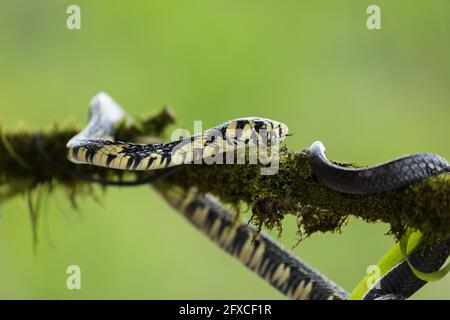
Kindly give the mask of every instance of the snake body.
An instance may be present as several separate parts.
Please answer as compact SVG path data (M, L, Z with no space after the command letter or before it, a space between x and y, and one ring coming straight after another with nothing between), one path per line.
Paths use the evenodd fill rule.
M273 120L261 118L242 118L229 121L199 134L164 144L143 144L115 141L114 136L117 125L126 120L125 111L106 94L100 93L91 100L89 121L87 126L67 143L67 158L73 162L126 170L152 170L176 166L193 162L198 157L202 160L233 150L245 149L263 145L269 146L271 141L280 142L287 136L288 128L284 124ZM235 221L233 215L218 203L205 196L197 194L185 194L179 190L163 188L156 182L153 186L195 226L201 230L213 241L279 290L293 299L346 299L347 293L342 289L302 261L293 256L264 234L258 232L248 223ZM449 164L444 158L431 154L419 154L403 157L372 168L351 169L334 164L325 157L325 149L320 142L315 142L308 150L313 175L326 186L338 192L363 195L383 192L403 187L441 173L449 171ZM365 299L392 299L407 298L426 283L414 275L406 260L387 272L379 281L379 285L366 294ZM440 268L450 251L450 239L410 256L411 261L420 271L431 272ZM198 149L202 149L199 156L194 151Z
M124 111L107 94L100 93L91 100L89 124L84 129L67 143L67 156L70 161L77 163L88 164L123 170L152 170L171 167L179 165L192 163L197 159L209 159L217 155L232 151L265 146L282 141L288 132L288 127L284 124L270 119L251 117L253 118L241 118L229 121L196 135L163 144L142 144L114 141L113 136L115 127L124 117Z
M318 180L329 188L339 192L351 194L359 194L363 195L368 194L380 193L404 187L436 175L443 172L449 172L449 164L446 159L434 154L426 153L409 155L369 168L349 168L340 166L328 160L325 154L325 148L321 142L315 141L307 151L311 156L311 165L313 173Z

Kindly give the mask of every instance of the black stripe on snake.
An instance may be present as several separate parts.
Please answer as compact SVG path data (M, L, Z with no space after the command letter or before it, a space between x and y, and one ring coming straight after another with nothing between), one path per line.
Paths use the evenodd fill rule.
M115 127L126 118L124 111L107 95L102 93L93 98L90 108L90 119L86 128L68 142L68 159L76 163L82 163L126 170L151 170L192 163L194 159L193 149L199 148L203 149L202 157L207 158L219 153L228 152L227 145L235 149L259 146L261 142L282 141L288 133L287 126L279 122L262 118L243 118L230 121L206 131L198 135L163 144L142 144L114 141ZM181 211L189 220L223 248L255 271L282 292L293 298L344 298L348 295L340 288L264 236L260 235L261 243L270 243L271 253L261 260L257 259L258 248L248 241L255 236L255 229L243 227L246 223L241 223L239 227L233 228L227 222L227 214L218 214L217 206L204 197L187 197L182 201L172 194L160 190L166 199ZM404 187L437 174L450 171L448 162L441 157L430 154L420 154L403 157L372 168L352 169L338 166L325 157L323 144L316 142L307 151L311 156L311 165L314 176L326 186L339 192L355 194L365 194L378 193ZM405 260L399 265L391 269L380 281L391 285L390 289L374 294L372 289L366 294L366 298L408 297L425 283L413 274L404 270L409 267ZM432 248L426 248L423 254L414 256L417 263L423 263L428 267L423 271L439 269L448 254L448 246L437 245ZM233 238L220 231L227 223L229 229L234 231ZM290 277L294 269L298 271L296 278L304 278L296 284ZM394 283L391 279L403 277L403 281ZM267 265L255 267L255 260ZM292 266L286 261L294 261ZM430 250L434 255L426 254ZM314 283L323 283L316 287ZM237 234L236 230L244 230Z

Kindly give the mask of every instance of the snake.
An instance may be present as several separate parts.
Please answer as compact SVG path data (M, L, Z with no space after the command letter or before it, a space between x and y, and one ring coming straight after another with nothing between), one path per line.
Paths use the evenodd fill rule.
M67 158L74 163L93 165L116 169L140 171L147 171L166 168L193 163L202 163L222 154L239 151L262 149L283 141L288 133L288 128L285 124L271 119L252 117L231 120L198 134L166 143L144 144L116 141L112 137L115 126L123 120L125 115L120 106L105 93L100 93L93 98L90 104L90 115L88 124L83 130L67 142Z
M71 162L131 171L148 171L168 168L205 161L220 154L269 146L282 141L288 136L288 128L285 124L271 119L255 117L241 118L228 121L198 134L166 143L144 144L116 141L114 137L116 127L127 119L125 112L107 93L99 93L90 102L88 125L67 142L67 157ZM222 248L260 276L281 292L293 299L347 299L347 292L303 261L294 256L265 234L257 230L248 222L236 220L230 212L210 197L196 193L194 189L191 193L163 187L157 181L152 184L172 206L182 213L184 217ZM350 168L341 166L328 160L325 155L325 148L321 142L316 141L305 151L309 155L313 176L325 186L338 192L363 195L384 192L404 187L441 173L449 173L449 164L444 158L431 154L416 154L403 157L374 167L364 168ZM411 262L424 272L432 272L440 268L450 253L450 241L446 240L413 254L387 272L379 281L379 285L367 292L364 299L406 299L423 286L426 282L416 277L409 266Z

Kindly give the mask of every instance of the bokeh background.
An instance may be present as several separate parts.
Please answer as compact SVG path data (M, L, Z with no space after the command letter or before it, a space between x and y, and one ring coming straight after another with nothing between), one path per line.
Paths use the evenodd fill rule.
M45 127L54 122L85 124L89 99L100 90L108 92L133 115L146 115L168 103L175 109L180 119L179 126L192 129L194 120L203 120L206 128L233 118L256 115L284 121L295 134L286 141L290 148L300 150L319 138L325 143L330 159L375 164L407 153L432 152L449 158L450 80L450 2L446 0L349 1L199 0L138 1L86 0L8 0L0 3L0 122L6 128L24 127L32 129ZM208 241L148 187L122 189L110 188L103 194L100 190L101 205L85 198L78 212L71 208L63 192L57 191L45 198L39 230L38 256L34 257L31 244L31 228L24 199L16 198L1 206L0 241L0 298L190 298L283 299L282 295ZM388 225L365 223L352 218L341 234L317 234L302 242L294 252L349 290L364 276L367 266L376 262L394 242L386 234ZM443 280L426 286L414 298L450 299L450 276ZM80 265L82 273L82 290L66 290L66 267L72 264ZM372 4L380 5L382 12L382 30L368 31L366 8ZM68 30L66 9L71 3L81 7L81 30ZM289 248L297 242L295 220L287 218L280 241Z

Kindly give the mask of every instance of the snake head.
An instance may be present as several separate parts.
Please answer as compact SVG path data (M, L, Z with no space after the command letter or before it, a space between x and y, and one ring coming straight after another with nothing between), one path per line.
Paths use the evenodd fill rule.
M249 121L252 125L255 131L262 135L265 132L272 137L276 138L280 142L284 140L288 134L289 130L286 124L271 119L263 118L246 118L240 120L244 120Z

